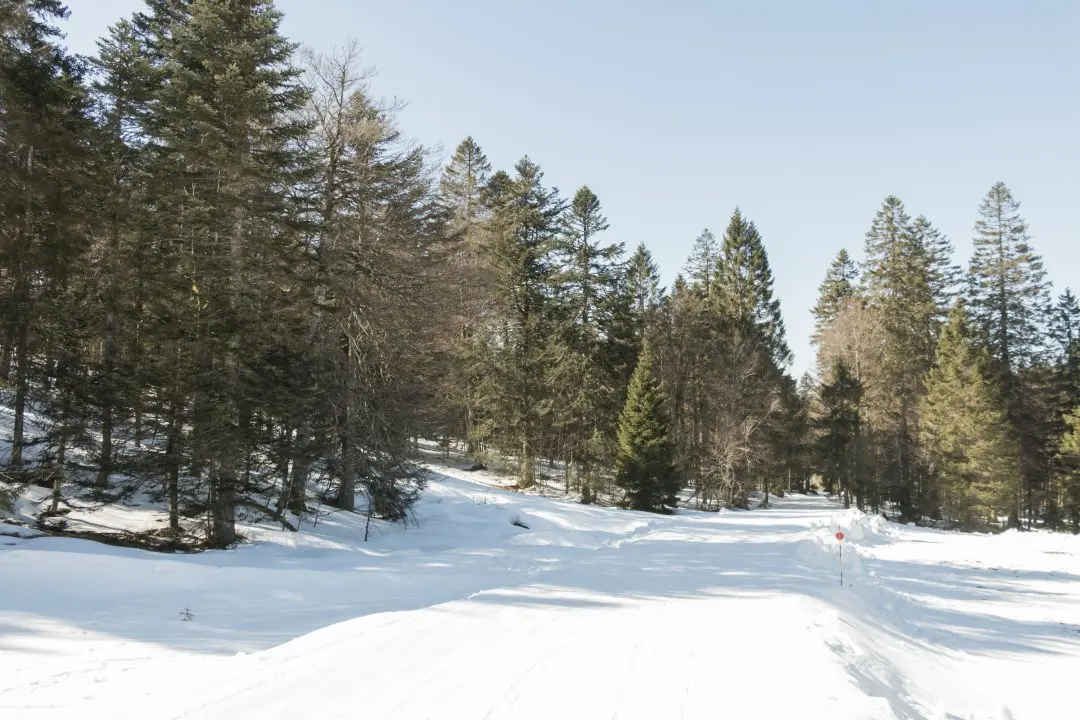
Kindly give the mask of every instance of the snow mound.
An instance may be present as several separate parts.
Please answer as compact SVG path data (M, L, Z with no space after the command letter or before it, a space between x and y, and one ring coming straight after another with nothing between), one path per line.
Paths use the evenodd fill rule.
M41 537L43 533L35 529L16 524L4 522L0 522L0 537L6 537L24 539L28 539L37 537Z
M818 520L814 524L814 528L822 531L829 530L834 536L837 531L843 531L845 541L851 543L874 544L888 541L892 528L889 522L883 517L879 515L866 513L855 508L851 508L835 513L831 518Z

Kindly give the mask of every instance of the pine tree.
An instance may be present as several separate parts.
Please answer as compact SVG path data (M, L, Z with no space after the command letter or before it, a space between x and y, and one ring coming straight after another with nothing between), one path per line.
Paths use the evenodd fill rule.
M607 218L602 214L599 198L586 186L582 186L577 192L562 217L562 234L555 250L563 256L562 271L555 277L560 286L561 302L567 305L571 314L570 322L580 330L593 336L588 340L595 342L597 306L603 297L612 293L616 279L615 264L624 251L620 244L600 245L597 237L609 228Z
M885 199L867 235L863 276L863 291L867 304L878 313L882 323L886 342L881 371L889 393L871 398L879 402L873 409L878 417L877 429L882 433L881 468L885 485L892 499L899 503L902 517L916 517L930 510L926 505L927 484L925 470L919 463L917 406L924 391L923 381L933 361L942 307L946 304L949 278L947 242L922 218L913 223L900 200L893 195Z
M990 189L980 206L968 279L968 300L973 323L982 333L991 355L1006 375L1014 372L1035 360L1041 349L1042 325L1049 304L1048 289L1042 259L1032 250L1026 224L1019 212L1020 205L1005 185L999 181Z
M0 131L0 259L0 314L4 322L0 342L0 375L13 389L14 414L10 466L22 469L26 442L25 414L31 393L55 380L65 380L57 389L63 397L79 384L78 369L56 356L72 352L71 361L78 361L77 338L66 342L56 327L68 320L63 296L68 293L75 268L88 247L87 216L88 143L90 134L83 63L60 47L56 23L68 16L67 8L57 0L28 0L8 4L0 18ZM69 403L71 398L50 397L42 400ZM48 372L66 373L66 378L47 378ZM65 434L62 417L50 412Z
M604 343L605 362L620 373L617 394L620 399L624 396L647 333L657 322L664 297L664 290L660 285L659 271L650 253L644 244L640 244L626 263L616 269L615 287L606 304L606 313L609 320L609 326Z
M951 309L961 290L963 272L953 261L954 249L950 240L929 222L925 216L920 215L912 222L911 233L917 265L925 269L927 280L928 303L932 303L934 309L930 316L931 325L927 330L936 345L939 330L947 321Z
M1052 345L1053 361L1057 369L1057 377L1059 405L1063 410L1069 410L1080 405L1080 303L1070 289L1066 288L1060 295L1052 309L1048 335Z
M1055 459L1056 472L1064 492L1064 510L1072 532L1080 535L1080 405L1065 417L1065 432Z
M456 309L450 330L449 347L450 368L447 374L450 384L446 392L449 404L449 431L458 431L466 441L468 455L474 455L478 448L476 433L479 378L475 375L480 362L478 330L487 300L485 291L490 281L489 256L483 224L487 213L483 200L483 189L489 178L491 165L480 147L472 137L468 137L459 144L443 172L440 183L440 200L448 213L447 232L448 244L443 253L445 282L454 288Z
M156 146L155 172L159 180L153 200L165 241L158 252L171 266L174 287L188 287L187 296L161 298L175 309L175 326L187 335L178 350L196 364L181 377L181 394L194 399L192 448L197 474L208 481L211 542L222 547L235 540L235 510L250 477L245 468L255 442L256 419L262 406L283 400L283 394L251 381L265 371L264 361L274 351L289 309L297 308L292 270L303 263L296 231L299 210L291 189L301 183L304 167L297 147L309 130L300 117L307 96L290 61L294 48L278 32L281 16L270 2L231 3L194 0L189 3L154 3L151 14L136 24L145 27L154 52L160 54L163 80L155 90L145 130Z
M1045 352L1045 326L1048 318L1049 288L1042 260L1031 248L1026 224L1019 212L1020 205L1005 185L999 182L990 189L980 206L968 276L968 300L973 323L992 359L1002 387L1009 419L1020 442L1024 496L1027 500L1028 522L1031 522L1036 497L1049 482L1050 424L1045 412L1047 391L1042 363ZM1021 507L1012 521L1019 524Z
M478 143L471 136L464 139L457 147L451 159L444 169L440 182L440 195L452 218L451 233L462 236L467 245L476 242L476 228L483 216L484 210L482 193L491 171L491 165Z
M746 320L761 335L778 369L790 364L792 356L786 340L784 323L780 309L779 299L774 296L774 280L761 237L754 223L744 218L736 208L727 228L720 253L716 278L716 295L729 311Z
M716 241L715 235L706 227L694 241L684 272L687 281L690 287L703 294L707 294L713 285L720 249Z
M632 301L631 306L636 335L640 341L652 315L657 309L665 292L660 286L659 271L649 251L644 244L639 244L629 259L626 272L627 286Z
M618 411L625 392L624 379L627 346L632 342L628 320L619 303L620 290L624 287L623 248L621 244L603 244L600 237L609 227L597 197L587 186L577 191L562 218L562 231L555 244L552 309L557 335L552 347L556 355L547 368L547 389L553 396L553 421L558 438L556 454L588 474L591 463L604 461L586 448L598 449L597 437L613 439Z
M486 189L485 199L491 213L487 228L492 237L493 309L491 339L486 354L488 364L484 372L486 413L490 424L490 433L501 447L518 457L520 484L526 488L535 482L535 464L543 442L543 423L550 408L545 402L544 369L553 332L550 293L552 273L551 254L558 235L560 218L566 207L557 190L544 188L542 169L528 158L524 158L515 165L515 177L501 171L492 177Z
M952 311L949 322L942 334L937 353L937 363L927 378L927 394L921 407L923 440L929 452L932 467L939 484L942 508L945 515L970 528L985 522L995 522L1002 512L1014 512L1017 501L1018 447L1007 417L999 385L991 369L988 352L972 341L967 312L963 304L959 302Z
M833 260L819 289L818 299L812 311L815 320L814 339L819 340L823 331L835 318L845 301L855 296L858 282L858 269L845 248L841 249Z
M725 500L722 479L707 458L706 437L718 398L714 391L722 360L718 326L704 293L691 287L680 275L659 309L657 321L649 336L653 338L657 364L665 392L671 401L673 434L677 449L677 464L687 481L693 485L698 506L704 509L718 509Z
M125 412L135 410L135 425L142 425L138 413L142 405L139 379L138 334L142 287L161 278L150 278L152 242L142 223L152 213L146 202L148 153L144 137L137 131L146 111L153 74L141 39L131 21L121 20L98 42L98 55L94 60L99 76L93 87L93 99L98 128L95 157L96 200L99 224L89 272L98 291L93 294L95 309L94 331L101 339L101 359L95 370L96 396L93 401L102 431L95 487L100 494L108 490L111 473L121 464L113 445Z
M625 492L625 505L632 509L659 512L669 512L675 508L679 487L671 425L664 395L659 382L654 375L651 350L647 344L638 361L619 422L615 475L617 486Z
M819 433L817 449L822 472L828 491L839 491L847 508L853 493L860 508L864 508L865 493L861 486L859 469L860 413L862 385L844 361L836 359L830 369L828 381L822 384L819 393L822 411L816 423Z

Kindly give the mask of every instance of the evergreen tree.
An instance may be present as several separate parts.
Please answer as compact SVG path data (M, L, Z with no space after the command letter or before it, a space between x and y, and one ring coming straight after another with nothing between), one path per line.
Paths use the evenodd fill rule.
M67 8L57 0L25 0L7 4L0 16L0 180L0 278L0 309L3 325L0 341L0 376L13 388L13 429L9 466L21 470L27 441L25 419L31 393L59 379L58 396L41 398L47 403L71 403L70 391L79 385L78 339L66 340L56 326L69 320L63 296L72 299L70 283L89 243L86 212L90 130L83 64L59 45L57 23L68 16ZM71 352L70 361L61 362L57 355ZM63 413L49 413L62 424ZM49 377L49 373L64 373L66 378Z
M969 268L968 283L969 306L973 322L982 333L992 357L1007 376L1035 360L1041 349L1043 324L1049 303L1048 287L1042 260L1031 248L1026 224L1019 212L1020 206L1004 183L998 182L991 188L981 203L973 241L974 249Z
M1064 509L1071 531L1075 534L1080 533L1080 406L1065 416L1065 432L1055 459L1056 473L1063 488L1064 500Z
M287 309L294 306L292 269L302 264L296 232L297 206L291 189L299 184L304 167L297 149L309 130L300 117L307 95L298 78L299 70L289 64L294 48L278 32L281 16L270 2L230 3L195 0L189 3L152 5L153 14L141 20L161 58L162 81L155 91L145 130L156 145L158 183L153 201L167 242L158 250L170 266L174 287L188 287L187 296L162 297L176 312L169 321L182 331L195 366L181 377L183 395L194 399L192 442L196 474L207 479L210 500L211 542L224 547L235 539L234 515L248 477L244 469L253 447L256 415L269 400L280 401L283 396L253 382L280 336Z
M947 243L922 217L913 224L900 200L893 195L885 199L867 235L863 278L866 303L878 313L883 325L885 341L881 370L888 393L872 397L878 430L884 442L880 455L880 470L890 498L898 503L902 517L916 517L928 511L926 473L918 461L918 403L924 392L923 381L933 361L942 307L948 302L947 287L949 277Z
M706 227L695 240L684 271L685 276L689 285L700 293L706 294L712 288L720 255L719 254L720 249L712 232Z
M491 170L491 165L478 143L471 136L464 139L457 147L451 159L444 169L440 182L440 195L452 218L452 233L461 235L468 245L477 241L476 228L484 213L483 189L488 180Z
M938 332L947 320L951 309L961 289L963 270L953 262L954 249L950 240L930 223L926 217L921 215L912 222L911 232L917 264L924 267L927 280L928 302L932 304L934 309L930 315L931 325L928 330L935 344L938 338Z
M812 311L815 320L814 339L819 340L823 331L835 318L844 302L855 296L858 282L858 269L845 248L841 249L834 258L819 289L818 299Z
M559 437L557 453L571 464L572 469L590 473L592 464L607 459L595 456L599 438L613 439L618 411L625 392L626 356L633 343L630 321L619 301L625 286L621 244L603 245L600 236L609 227L598 198L588 187L581 187L562 216L562 232L555 245L557 269L552 278L554 288L553 311L557 328L557 338L552 347L556 355L548 365L547 388L554 400L553 421Z
M665 292L660 286L659 270L644 244L640 244L626 263L616 269L615 288L607 303L607 313L610 323L604 343L606 362L620 371L617 396L621 399L624 395L647 334L657 322Z
M562 218L562 233L555 251L562 256L562 269L555 279L559 286L560 300L569 310L571 324L587 336L587 342L597 342L597 305L613 292L617 278L616 265L624 250L620 244L600 245L597 237L609 228L607 218L602 214L599 199L586 185L577 191Z
M679 483L675 462L675 452L665 397L658 380L654 375L651 351L647 344L643 350L631 381L626 402L619 420L618 441L615 469L616 485L625 492L625 505L632 509L667 513L676 506Z
M552 251L558 235L560 218L566 206L555 189L544 188L541 168L525 157L515 167L515 177L501 171L493 176L486 189L486 202L491 212L488 228L492 235L493 323L490 346L486 355L489 364L484 373L487 411L492 435L499 445L518 456L520 484L526 488L535 482L535 466L543 441L543 422L550 409L544 384L544 368L553 332L551 306Z
M762 337L777 367L781 369L790 363L792 355L787 344L779 300L774 294L772 273L760 234L753 222L745 219L737 208L726 230L720 254L716 279L717 296L730 312L750 323Z
M94 61L99 73L93 88L94 109L98 125L94 162L98 227L88 274L99 290L91 295L94 308L93 328L102 341L100 362L95 369L96 397L93 402L100 421L101 439L95 485L99 493L109 490L111 473L120 465L113 444L126 410L135 412L135 425L141 425L142 389L139 382L138 333L142 297L141 288L160 279L150 277L152 246L144 221L153 211L147 204L147 146L138 126L146 112L153 75L140 37L131 21L121 20L98 42L98 54ZM179 519L175 516L171 529L177 533Z
M1005 185L999 182L990 189L980 206L968 276L968 297L972 321L990 354L1004 394L1008 417L1020 443L1023 486L1030 523L1036 498L1049 482L1050 439L1051 425L1047 416L1047 384L1042 363L1045 352L1045 331L1049 306L1049 284L1046 280L1042 260L1031 248L1026 224L1019 212L1019 204ZM1020 507L1012 522L1020 523Z
M440 200L448 213L447 234L449 242L444 251L444 281L455 289L455 311L450 329L448 378L449 432L457 431L466 440L468 455L474 455L478 448L476 433L479 378L475 375L481 362L478 332L487 301L486 289L490 281L489 256L483 224L487 216L482 191L488 181L491 165L480 147L472 137L467 137L459 145L443 172L440 183Z
M1049 327L1049 335L1054 363L1057 368L1059 406L1064 410L1069 410L1080 405L1080 304L1070 289L1066 288L1060 295L1052 309Z
M995 522L1001 512L1014 512L1017 501L1018 447L1007 417L999 384L991 370L989 354L972 340L964 304L957 304L942 335L937 352L937 363L927 378L927 394L922 405L922 433L939 486L943 513L966 527L973 527L983 522Z
M645 329L649 323L649 319L658 308L664 293L660 285L659 271L649 251L644 244L639 244L629 259L626 272L626 284L631 300L631 308L636 335L639 340L643 337Z
M828 381L822 384L819 394L822 411L817 421L818 435L818 454L827 490L840 492L846 507L850 506L851 495L855 495L857 503L862 509L865 495L859 481L860 408L862 393L861 383L842 360L836 359L830 369Z

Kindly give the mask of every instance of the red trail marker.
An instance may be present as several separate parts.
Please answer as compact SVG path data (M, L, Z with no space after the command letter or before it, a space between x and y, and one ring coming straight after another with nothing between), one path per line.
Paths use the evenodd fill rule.
M840 554L839 558L840 572L840 585L843 586L843 572L842 549L843 545L842 541L844 540L845 535L842 530L838 530L835 534L836 539L840 542Z

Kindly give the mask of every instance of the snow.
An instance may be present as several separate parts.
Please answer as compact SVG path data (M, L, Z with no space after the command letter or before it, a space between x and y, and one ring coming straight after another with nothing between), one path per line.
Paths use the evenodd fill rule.
M489 718L851 718L1014 719L1068 716L1072 679L1080 675L1080 538L1044 533L969 535L893 525L818 497L789 496L762 510L660 516L596 507L489 487L494 477L438 467L412 527L379 525L371 542L363 544L363 517L335 512L297 534L260 525L240 528L250 540L235 550L169 555L21 532L0 535L0 718L177 718L206 720L248 718ZM112 526L146 527L155 520L138 508L112 508ZM838 528L844 531L844 586L839 583Z

